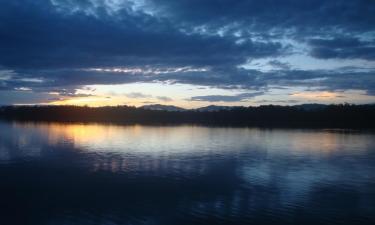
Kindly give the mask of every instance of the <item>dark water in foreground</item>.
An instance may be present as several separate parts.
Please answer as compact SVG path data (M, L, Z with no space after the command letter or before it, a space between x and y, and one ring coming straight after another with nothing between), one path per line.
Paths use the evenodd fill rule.
M320 130L300 130L229 128L213 128L188 126L166 127L94 125L34 124L0 123L0 225L29 224L41 225L132 224L188 225L197 224L375 224L375 134Z

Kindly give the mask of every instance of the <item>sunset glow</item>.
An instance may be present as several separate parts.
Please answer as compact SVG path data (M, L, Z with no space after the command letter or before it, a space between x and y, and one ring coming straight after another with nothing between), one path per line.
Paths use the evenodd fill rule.
M374 55L375 33L371 1L340 1L336 3L317 0L307 4L294 0L269 4L259 1L242 0L237 4L227 1L215 3L188 1L156 2L152 0L103 1L99 0L71 1L36 1L20 0L13 4L9 1L2 4L0 25L3 32L0 39L0 105L86 105L90 106L123 105L140 106L154 104L172 105L188 108L193 108L210 105L249 106L273 104L280 105L292 105L309 103L336 104L343 103L370 104L375 102L375 59ZM317 15L318 21L307 19L305 15ZM277 19L272 12L269 7L277 9Z

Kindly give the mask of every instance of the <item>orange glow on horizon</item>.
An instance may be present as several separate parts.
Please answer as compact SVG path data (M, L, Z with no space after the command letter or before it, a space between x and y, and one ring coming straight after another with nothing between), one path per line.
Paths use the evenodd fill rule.
M324 91L322 92L299 92L291 94L291 96L304 98L309 99L317 99L321 100L326 99L332 99L340 97L342 97L338 94L333 92Z
M56 105L65 105L86 106L93 107L112 106L125 105L139 107L145 105L159 104L166 105L171 105L188 109L191 108L196 108L206 106L211 104L211 103L195 101L179 100L174 100L173 102L169 102L155 101L155 99L136 99L128 98L121 96L105 97L107 96L90 96L86 97L73 97L51 102L45 104ZM230 103L224 105L237 105L239 104L228 102ZM224 103L216 104L214 105L222 105Z
M91 96L87 97L74 97L60 100L48 103L48 104L55 105L71 105L84 106L97 107L106 106L127 105L138 106L137 102L135 101L130 101L127 99L107 97L94 96Z

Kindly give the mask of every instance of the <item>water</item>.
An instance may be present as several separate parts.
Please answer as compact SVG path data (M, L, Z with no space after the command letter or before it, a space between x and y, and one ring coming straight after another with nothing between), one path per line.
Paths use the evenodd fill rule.
M49 225L130 224L190 225L197 224L375 224L375 135L370 133L336 130L261 129L253 128L215 128L192 126L132 126L65 124L0 123L0 224L8 225L21 224Z

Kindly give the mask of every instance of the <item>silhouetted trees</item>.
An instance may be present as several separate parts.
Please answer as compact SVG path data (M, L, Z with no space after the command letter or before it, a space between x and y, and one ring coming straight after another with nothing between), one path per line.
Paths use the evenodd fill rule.
M353 105L345 104L343 105L329 105L312 109L307 109L300 106L277 106L273 105L254 107L236 107L229 110L222 110L214 112L202 112L195 110L190 110L175 112L150 110L128 106L100 107L94 108L90 107L68 106L8 106L0 107L0 118L4 120L30 121L83 122L93 122L122 123L131 124L135 123L146 124L182 124L180 123L226 126L256 126L289 127L311 127L364 128L375 128L375 105Z

